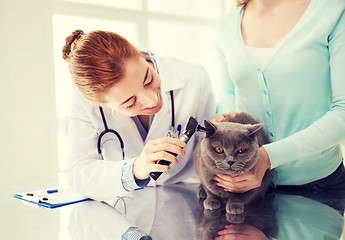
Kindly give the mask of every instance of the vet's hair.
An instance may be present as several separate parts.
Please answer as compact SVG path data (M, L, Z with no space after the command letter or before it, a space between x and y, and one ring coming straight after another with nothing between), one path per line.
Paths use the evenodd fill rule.
M247 3L249 0L236 0L237 6L239 6Z
M104 94L118 81L124 76L124 65L127 60L138 58L142 55L129 41L119 35L112 32L102 31L93 31L85 33L81 30L75 30L72 34L65 39L65 44L63 48L63 59L68 62L71 76L75 84L84 96L90 101L99 105L104 104Z

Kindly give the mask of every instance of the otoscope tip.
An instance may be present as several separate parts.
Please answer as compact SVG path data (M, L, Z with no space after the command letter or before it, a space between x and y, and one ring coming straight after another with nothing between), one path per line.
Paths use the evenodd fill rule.
M196 130L197 131L207 132L207 129L204 127L198 124Z

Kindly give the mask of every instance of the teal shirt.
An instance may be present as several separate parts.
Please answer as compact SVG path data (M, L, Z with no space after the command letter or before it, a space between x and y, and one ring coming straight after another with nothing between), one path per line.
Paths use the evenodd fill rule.
M279 43L261 68L256 63L246 48L241 33L241 21L243 6L237 7L220 21L217 28L216 43L220 58L221 78L215 80L214 87L218 105L218 112L226 113L230 111L243 112L249 112L259 121L264 124L264 129L272 142L264 146L270 158L271 166L275 171L273 182L277 185L298 185L306 183L328 176L343 162L339 143L345 140L345 0L311 0L310 4L301 19L288 35Z

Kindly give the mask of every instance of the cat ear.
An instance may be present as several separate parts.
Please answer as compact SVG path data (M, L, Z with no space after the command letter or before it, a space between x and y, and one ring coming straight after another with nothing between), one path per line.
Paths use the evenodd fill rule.
M255 125L249 124L247 125L248 135L249 136L253 135L254 134L258 131L263 127L263 124L259 123L260 124L253 124Z
M206 137L212 136L216 131L216 126L210 121L206 119L204 119L204 124L206 131Z

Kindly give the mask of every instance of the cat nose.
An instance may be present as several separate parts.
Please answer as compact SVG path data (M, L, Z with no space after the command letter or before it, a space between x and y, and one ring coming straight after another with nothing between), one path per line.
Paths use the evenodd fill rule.
M233 161L228 161L229 166L231 166L236 162Z

